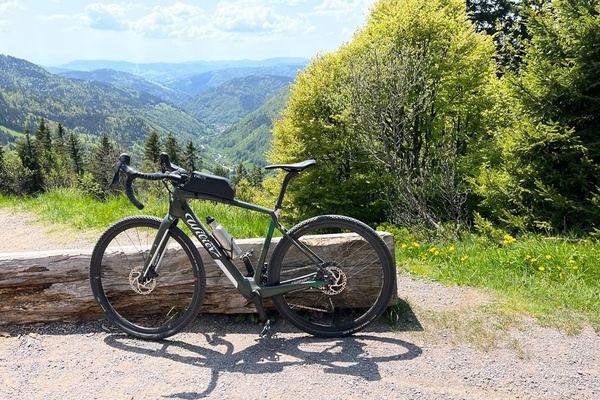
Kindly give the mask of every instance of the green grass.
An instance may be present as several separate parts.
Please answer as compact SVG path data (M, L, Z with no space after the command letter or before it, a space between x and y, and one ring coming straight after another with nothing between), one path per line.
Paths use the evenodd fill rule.
M141 214L162 217L166 214L168 207L168 198L166 193L159 196L146 196L140 199L145 205L144 210L138 210L122 195L103 202L82 195L77 190L65 189L26 198L0 196L0 207L36 213L41 222L65 225L70 229L79 230L89 230L101 232L113 223L124 217ZM203 223L206 216L212 216L228 230L233 237L242 238L264 237L268 227L269 219L267 215L210 202L200 201L191 201L191 207Z
M396 260L409 273L447 284L478 287L491 291L503 299L502 305L508 310L533 316L543 325L556 327L568 333L577 333L587 325L591 325L596 331L600 331L600 268L597 256L600 245L595 239L550 238L532 235L514 238L508 235L496 242L472 235L455 242L422 243L403 233L396 236Z

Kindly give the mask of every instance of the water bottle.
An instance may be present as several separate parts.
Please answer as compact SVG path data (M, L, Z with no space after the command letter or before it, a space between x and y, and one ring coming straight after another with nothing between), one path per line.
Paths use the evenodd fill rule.
M213 236L221 246L228 257L232 259L234 258L238 258L242 255L242 251L233 239L222 225L218 224L214 218L209 216L205 219L210 227L211 227Z

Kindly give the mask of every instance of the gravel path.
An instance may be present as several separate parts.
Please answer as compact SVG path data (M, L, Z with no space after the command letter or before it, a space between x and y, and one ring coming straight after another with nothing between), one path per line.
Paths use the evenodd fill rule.
M104 321L80 323L57 323L26 326L0 326L0 399L195 399L208 397L218 399L583 399L600 399L600 336L588 328L578 335L568 336L552 328L541 327L532 319L520 317L508 323L496 314L485 314L499 300L476 289L449 287L401 275L399 279L399 296L407 302L406 311L400 316L396 330L383 318L360 334L344 339L318 339L298 332L283 320L276 320L274 338L258 340L259 326L248 320L222 315L201 316L184 332L160 342L141 341L124 336ZM68 240L65 232L58 241L33 222L20 227L22 219L14 218L1 232L0 251L18 251L21 241L14 241L15 232L28 231L27 239L44 247L86 243ZM0 211L0 217L6 222L7 216Z

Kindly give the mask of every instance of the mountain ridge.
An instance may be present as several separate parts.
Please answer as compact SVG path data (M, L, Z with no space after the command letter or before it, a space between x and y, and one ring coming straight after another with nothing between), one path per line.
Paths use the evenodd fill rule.
M5 111L0 114L0 125L16 131L22 131L24 125L40 118L60 123L78 133L96 136L107 134L126 145L141 140L153 129L163 133L176 132L184 139L192 139L208 132L208 128L192 116L152 95L102 82L93 82L67 78L52 74L41 67L27 61L9 56L0 55L0 110Z

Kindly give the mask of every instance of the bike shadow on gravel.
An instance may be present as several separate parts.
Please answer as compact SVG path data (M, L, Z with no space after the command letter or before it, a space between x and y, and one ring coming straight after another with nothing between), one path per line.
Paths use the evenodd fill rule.
M276 332L274 336L260 339L257 332L255 338L242 340L237 344L227 338L227 335L244 334L253 335L245 324L235 324L215 329L209 326L207 332L196 332L197 328L193 327L185 332L201 335L205 340L199 339L202 344L193 344L182 340L168 339L152 342L135 339L120 333L108 335L104 340L106 344L116 349L141 355L160 358L210 370L210 380L203 391L172 393L160 397L179 399L195 399L207 397L214 391L222 373L265 374L276 373L295 366L315 365L322 367L322 373L352 376L369 381L382 380L379 366L386 363L411 360L422 355L422 349L418 346L389 334L391 329L389 323L382 321L377 321L365 330L350 337L327 339L318 338L298 332L285 321L278 321L275 326ZM395 330L404 331L419 331L423 329L414 315L404 315L405 322L398 321Z

